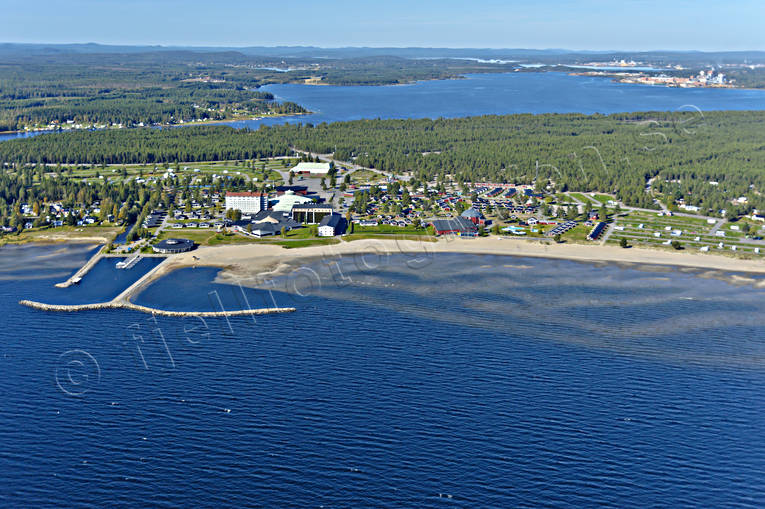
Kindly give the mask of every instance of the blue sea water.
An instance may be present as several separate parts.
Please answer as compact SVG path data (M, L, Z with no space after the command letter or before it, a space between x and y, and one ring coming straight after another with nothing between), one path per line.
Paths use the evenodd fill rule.
M234 127L257 128L262 125L303 122L315 123L354 120L364 118L429 118L521 113L611 113L632 111L719 110L765 110L765 90L725 89L700 88L687 89L616 83L609 78L573 76L563 73L523 73L500 74L468 74L465 79L427 81L404 85L384 86L330 86L290 84L265 86L260 90L272 92L278 100L297 102L315 113L309 115L231 122ZM17 135L0 135L0 140L29 135L24 133Z
M69 291L52 287L91 254L83 247L26 246L0 249L0 303L4 312L0 336L0 507L206 506L305 507L424 507L607 506L630 507L762 507L765 502L765 332L763 288L734 284L692 271L509 257L441 254L413 260L404 256L344 258L334 267L318 260L251 290L219 282L214 269L184 269L154 283L137 298L138 303L182 309L211 309L268 299L299 308L292 314L212 319L154 317L121 309L57 315L17 306L18 299L61 300ZM101 300L116 290L105 267L103 295L94 290L89 296ZM210 292L218 292L222 300L210 301Z

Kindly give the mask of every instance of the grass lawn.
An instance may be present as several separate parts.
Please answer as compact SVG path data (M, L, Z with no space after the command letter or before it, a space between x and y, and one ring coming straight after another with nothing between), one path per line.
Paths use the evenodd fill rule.
M404 233L398 234L356 233L343 236L344 241L350 242L358 240L371 239L389 239L393 238L397 240L408 240L432 242L437 242L436 237L424 234L420 234L412 235Z
M369 234L392 234L423 235L427 235L428 233L426 228L416 228L412 226L408 227L401 227L389 225L365 226L361 226L356 223L353 227L353 233L356 234L368 233Z
M289 239L306 239L312 237L311 229L306 227L302 228L298 228L287 232L284 238Z
M369 183L376 182L384 180L384 175L368 170L357 170L351 174L351 176L353 183Z
M593 227L591 226L587 226L580 224L574 228L570 230L561 236L563 240L572 242L583 243L589 242L586 237L591 231Z
M609 201L613 200L614 198L610 196L602 194L596 194L590 197L590 198L595 200L601 204L605 204Z
M54 228L44 228L24 230L19 233L3 234L0 238L0 245L9 244L31 242L65 242L72 239L83 239L92 238L94 242L102 242L102 239L112 240L115 237L122 231L122 227L110 226L63 226Z
M280 245L287 249L299 248L320 245L331 245L340 243L339 239L332 237L326 237L324 238L317 238L298 240L292 241L286 240L270 242L269 243Z
M590 203L593 201L581 193L569 192L568 195L575 200L578 200L584 204Z
M163 231L158 238L161 240L167 238L185 238L194 241L197 245L206 246L241 244L274 244L283 246L287 248L297 248L315 245L326 245L340 243L337 238L312 238L308 227L291 231L283 238L279 235L263 238L256 238L234 233L219 233L212 230L201 230L195 231L191 229L168 231Z

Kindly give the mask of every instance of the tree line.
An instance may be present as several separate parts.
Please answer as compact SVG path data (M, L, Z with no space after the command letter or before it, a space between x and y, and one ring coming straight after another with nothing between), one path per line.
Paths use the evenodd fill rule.
M650 112L603 115L560 114L484 116L452 119L362 120L318 125L298 124L263 127L255 131L216 126L67 133L6 141L0 144L0 162L28 164L73 163L118 164L244 159L289 155L293 148L320 153L334 153L335 158L398 174L411 171L418 181L449 180L460 182L486 181L521 184L553 184L556 191L597 191L615 194L629 206L655 207L653 193L647 190L650 181L654 190L708 209L723 208L733 197L746 196L751 207L765 208L762 193L765 188L765 149L760 134L765 112L754 111L718 112Z

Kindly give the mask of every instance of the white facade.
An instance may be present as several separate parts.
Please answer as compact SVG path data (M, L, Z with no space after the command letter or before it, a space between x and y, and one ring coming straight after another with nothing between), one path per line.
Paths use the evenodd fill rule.
M264 193L244 192L237 193L227 193L225 199L225 206L226 210L239 210L244 214L255 214L266 208L267 197Z
M322 237L328 237L335 236L335 228L332 226L326 225L328 226L320 226L318 229L318 235Z

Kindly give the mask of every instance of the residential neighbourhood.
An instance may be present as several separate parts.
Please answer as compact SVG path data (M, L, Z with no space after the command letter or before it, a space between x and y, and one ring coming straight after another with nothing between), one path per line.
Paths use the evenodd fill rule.
M254 240L270 238L305 242L312 238L354 235L401 235L517 238L564 242L589 242L688 249L759 256L765 251L765 214L757 209L742 217L726 217L727 210L705 211L681 198L668 206L657 199L657 210L628 208L609 195L576 191L558 192L552 182L539 182L533 185L495 182L454 182L447 177L425 183L408 174L397 175L329 160L326 156L302 153L298 157L222 163L199 163L170 167L75 170L86 185L130 183L160 192L167 198L162 206L139 213L139 224L126 213L127 203L94 203L64 206L64 202L18 204L20 223L1 225L4 234L68 227L82 228L103 226L126 229L109 248L121 253L146 249L170 235L193 237L199 242L232 242L237 237ZM740 197L730 206L743 205L747 198Z

